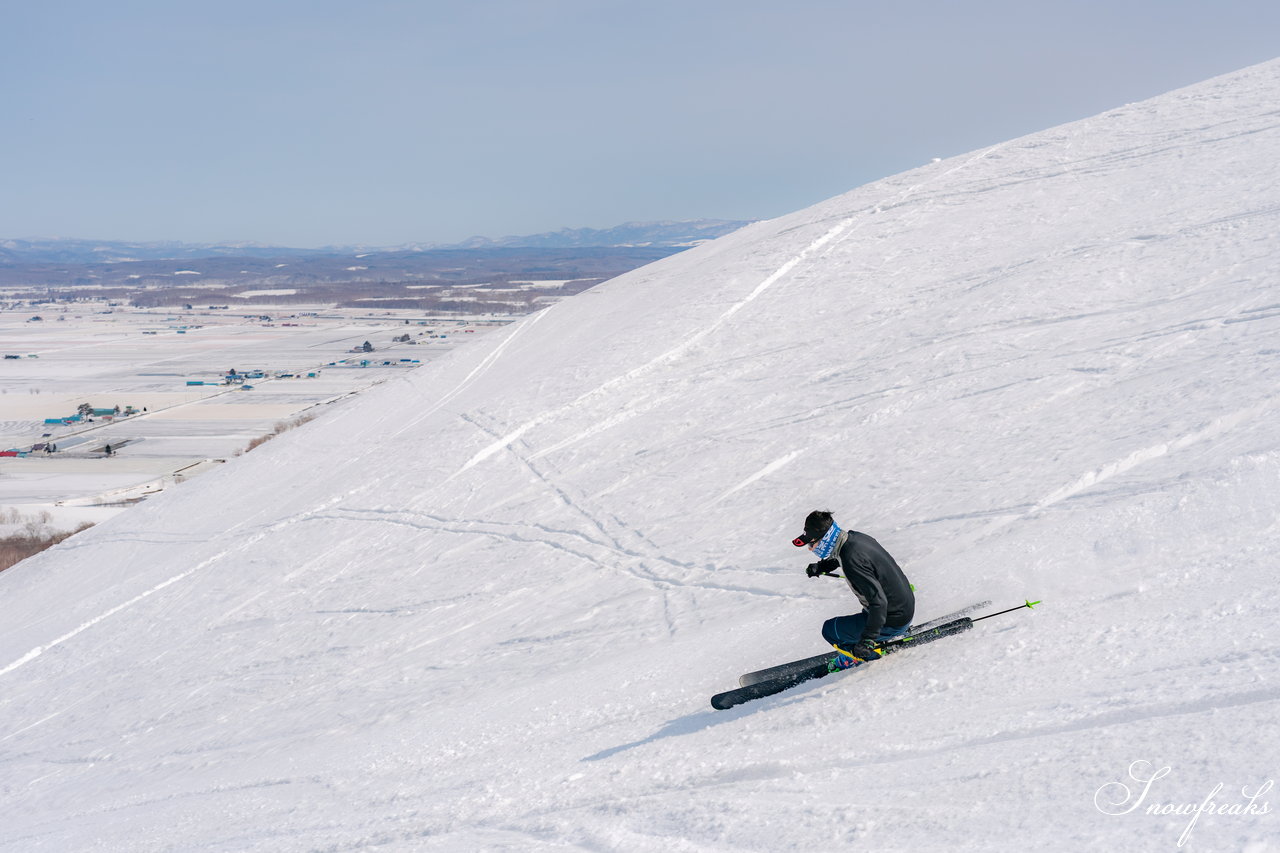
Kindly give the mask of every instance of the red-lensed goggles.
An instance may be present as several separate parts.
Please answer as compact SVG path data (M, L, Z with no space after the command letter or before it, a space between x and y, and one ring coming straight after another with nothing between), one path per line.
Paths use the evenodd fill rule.
M792 540L792 544L796 547L804 547L810 544L815 540L806 535L802 535Z

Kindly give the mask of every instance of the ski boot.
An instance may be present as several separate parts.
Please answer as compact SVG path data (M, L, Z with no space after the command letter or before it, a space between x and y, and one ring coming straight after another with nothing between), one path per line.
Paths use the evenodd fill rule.
M836 654L828 664L828 672L835 672L844 670L855 667L870 661L855 656L852 651L853 644L848 644L849 648L845 649L838 645L833 646ZM877 655L882 654L877 651Z

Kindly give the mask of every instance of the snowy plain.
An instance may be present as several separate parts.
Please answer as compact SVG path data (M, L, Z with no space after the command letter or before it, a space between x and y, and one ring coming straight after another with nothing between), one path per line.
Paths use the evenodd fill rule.
M71 530L82 521L98 522L119 513L128 502L184 481L241 453L254 441L427 359L440 357L454 346L507 321L474 317L426 318L421 312L352 310L321 304L299 317L299 305L256 307L251 314L212 309L181 310L124 307L104 299L28 304L33 290L15 288L0 292L0 341L5 352L23 355L0 362L0 449L22 451L53 442L58 453L0 458L0 514L11 509L26 518L49 514L51 529ZM71 416L85 403L97 408L138 412L109 419L50 425L45 419ZM263 375L241 385L222 382L229 368ZM373 359L356 349L371 338L377 344ZM108 462L103 451L108 444L116 451ZM411 344L396 341L408 333ZM264 319L265 310L279 320Z
M1280 850L1276 758L1280 508L1280 61L882 180L640 269L536 314L387 383L240 459L0 574L0 851L719 850ZM841 581L806 578L791 539L814 507L883 542L915 582L921 620L985 598L996 608L1042 598L1043 606L981 623L968 633L726 712L707 703L747 670L821 651L820 622L858 607Z

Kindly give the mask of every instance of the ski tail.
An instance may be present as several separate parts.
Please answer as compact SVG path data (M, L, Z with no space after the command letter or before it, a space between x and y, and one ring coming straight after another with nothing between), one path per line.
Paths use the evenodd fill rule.
M974 612L991 606L993 602L989 600L985 600L964 607L921 624L913 625L910 633L914 634L924 632L934 627L954 620Z
M807 667L793 669L783 675L763 680L715 695L711 700L712 707L718 710L725 710L746 702L776 694L808 681L824 677L829 674L828 662L835 654L833 652L811 658L813 662Z
M966 616L920 631L914 631L907 635L890 639L878 644L877 649L884 654L890 654L903 649L928 643L944 637L970 630L974 624L972 618Z
M825 665L836 655L831 650L823 653L803 659L789 662L742 675L739 680L740 686L745 687L758 683L788 676L805 671L820 664Z

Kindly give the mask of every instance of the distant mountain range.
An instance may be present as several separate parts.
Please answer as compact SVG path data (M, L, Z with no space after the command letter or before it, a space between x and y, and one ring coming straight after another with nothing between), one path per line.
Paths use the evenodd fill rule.
M498 239L475 237L453 246L432 248L570 248L607 247L686 248L731 233L751 223L742 221L704 219L688 221L631 222L607 229L567 229L530 236L511 236Z
M712 220L705 219L688 221L631 222L607 229L566 229L542 234L496 238L476 237L454 244L413 244L390 247L342 246L305 249L248 243L213 243L99 241L78 239L0 239L0 264L64 263L69 264L102 264L169 259L232 258L288 259L328 255L399 253L457 249L532 248L648 248L683 249L727 234L751 223L747 221Z

